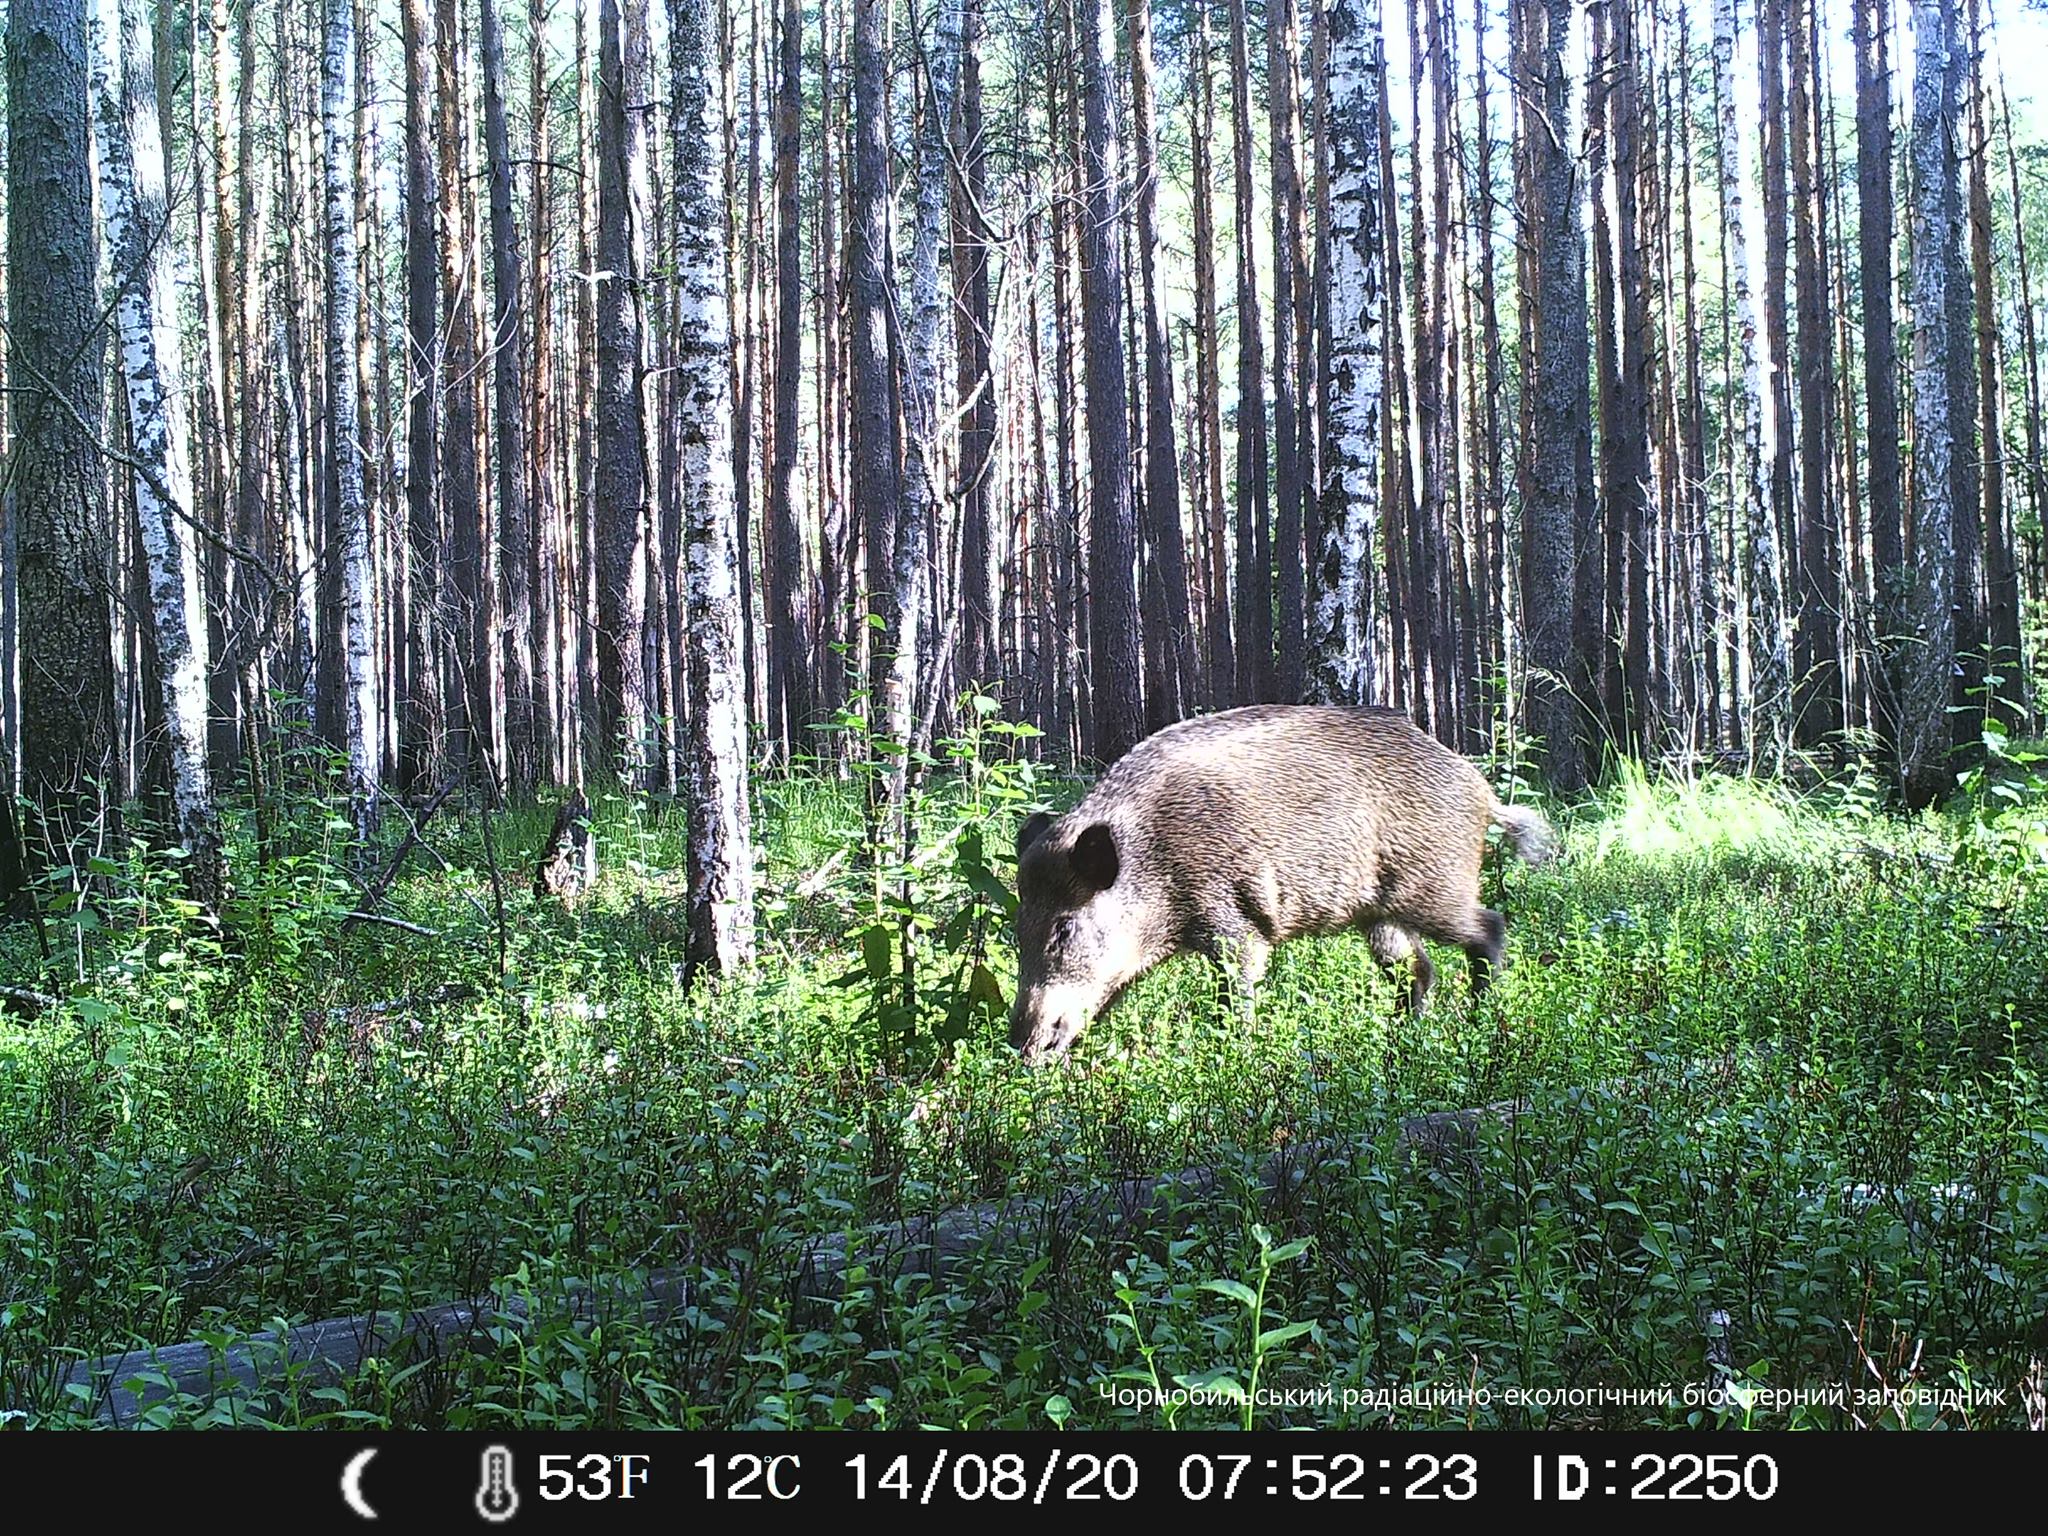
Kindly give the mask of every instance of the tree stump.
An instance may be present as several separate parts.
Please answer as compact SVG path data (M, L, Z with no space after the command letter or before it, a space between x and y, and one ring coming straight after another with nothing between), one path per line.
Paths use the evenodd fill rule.
M574 790L559 808L535 873L534 888L536 900L554 898L571 907L581 900L595 884L598 872L597 849L588 806L581 790Z

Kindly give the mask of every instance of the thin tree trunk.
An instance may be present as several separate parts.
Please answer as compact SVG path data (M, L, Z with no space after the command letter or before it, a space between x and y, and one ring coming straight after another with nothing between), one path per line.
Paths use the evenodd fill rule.
M1091 481L1088 560L1090 673L1094 715L1093 756L1105 766L1118 760L1141 738L1143 717L1140 676L1141 639L1135 571L1137 537L1131 483L1127 385L1123 345L1124 293L1117 248L1122 167L1111 74L1115 51L1113 0L1078 0L1079 57L1085 129L1082 136L1081 241L1085 365Z
M1888 54L1892 18L1890 0L1852 0L1857 73L1859 249L1866 422L1867 507L1870 530L1876 656L1872 668L1872 727L1889 750L1896 738L1902 602L1909 580L1904 564L1902 476L1893 287L1893 183L1892 80Z
M1205 536L1209 676L1208 698L1211 709L1226 708L1238 698L1224 498L1217 287L1213 168L1210 145L1215 133L1209 0L1196 0L1196 26L1191 38L1190 138L1193 157L1194 241L1201 258L1194 263L1196 312L1193 340L1196 351L1196 406L1202 471L1201 526Z
M1799 558L1795 726L1801 744L1815 744L1840 730L1842 677L1838 624L1842 603L1839 520L1829 474L1833 323L1828 310L1826 199L1819 172L1817 104L1821 96L1813 0L1788 0L1792 197L1804 212L1795 231L1799 488L1797 515Z
M684 533L682 572L689 641L689 677L687 810L689 903L686 974L728 973L751 961L754 948L752 865L747 788L746 718L736 571L740 558L731 455L730 336L723 241L722 177L718 161L720 109L709 66L714 41L708 0L671 0L669 13L677 95L671 106L678 181L673 190L678 294L677 392Z
M1230 0L1230 59L1234 186L1239 408L1236 455L1237 702L1246 704L1274 697L1273 606L1268 527L1268 441L1264 402L1265 381L1256 262L1254 258L1253 128L1250 105L1250 71L1245 0Z
M639 294L645 268L647 157L646 109L650 79L646 0L601 0L599 11L597 309L596 439L593 487L598 586L599 759L635 788L646 780L646 739L650 724L645 648L649 582L645 434L641 387L645 339Z
M893 563L903 489L896 450L896 385L890 357L889 316L894 303L890 233L890 187L884 35L885 0L853 0L852 61L853 198L849 209L850 367L853 501L864 521L866 602L861 610L880 623L869 635L867 717L875 765L870 794L885 794L887 786L877 782L889 769L880 741L888 730L886 710L892 645L898 632ZM871 800L871 823L878 833L881 805Z
M1325 468L1320 500L1322 544L1318 556L1317 603L1308 644L1307 696L1318 701L1362 705L1375 700L1373 571L1380 499L1381 416L1386 363L1383 336L1387 318L1383 279L1386 235L1382 227L1381 94L1383 87L1379 0L1328 0L1329 66L1323 93L1331 170L1329 193L1330 301L1322 329Z
M1992 223L1989 177L1991 133L1988 86L1985 77L1986 42L1981 0L1969 0L1968 21L1971 68L1969 128L1968 217L1975 327L1983 527L1987 672L1998 681L1993 707L2008 731L2020 725L2022 692L2019 584L2013 533L2006 502L2003 449L2000 427L2000 336L1992 262Z
M903 492L891 563L895 622L883 709L889 737L910 746L920 714L918 687L926 604L926 570L931 533L941 506L938 419L942 320L946 311L940 272L940 247L946 228L949 189L947 152L957 72L961 23L960 0L937 0L936 21L926 59L924 109L917 135L915 214L911 258L911 286L903 408L904 452ZM911 753L895 758L891 797L901 804Z
M533 669L532 519L527 480L527 409L525 397L520 243L512 212L512 168L504 90L505 64L497 0L479 0L479 27L488 169L494 298L491 349L494 372L495 489L500 533L501 584L504 595L503 658L506 697L507 777L511 788L523 791L535 781L538 765L537 713Z
M1304 503L1307 493L1300 461L1298 336L1296 324L1297 277L1306 259L1303 244L1303 198L1299 158L1300 112L1296 73L1300 39L1295 0L1269 0L1267 19L1267 75L1272 183L1273 350L1271 359L1274 483L1272 572L1275 591L1276 696L1286 702L1301 697L1305 679L1305 588Z
M337 498L328 524L340 533L346 668L344 719L350 806L359 837L367 841L376 827L381 738L374 635L375 599L369 509L364 495L356 341L361 296L357 288L353 160L342 148L345 125L354 112L351 54L354 40L352 0L326 0L322 85L325 191L325 304L331 486Z
M439 194L434 142L434 76L433 23L429 0L403 0L401 21L406 90L405 206L408 343L407 523L409 548L406 685L401 732L401 775L409 787L439 776L439 653L435 619L442 582L442 540L437 507L440 374L440 260L436 222Z
M1957 451L1950 397L1953 353L1967 348L1967 337L1952 334L1948 297L1953 271L1963 262L1952 146L1960 126L1949 53L1957 46L1955 0L1912 0L1916 58L1911 142L1913 359L1913 493L1912 582L1903 613L1910 641L1901 654L1899 748L1902 787L1910 805L1925 806L1950 789L1951 679L1957 658L1956 606L1967 598L1958 593L1955 526L1960 512L1950 463Z
M170 243L163 238L169 219L166 164L157 102L153 42L140 0L94 0L97 40L92 69L100 197L115 296L114 315L131 444L133 496L144 556L177 833L187 855L186 882L195 902L210 912L218 907L225 880L221 837L208 766L206 632L197 553L190 529L191 479L180 408L182 373Z
M788 762L806 748L811 719L809 657L804 643L802 537L797 514L799 392L802 381L802 238L798 182L802 115L802 6L799 0L782 0L779 91L775 127L777 246L777 355L774 408L774 453L768 490L767 520L770 572L769 587L767 735ZM678 222L678 239L687 238Z
M996 688L1005 671L997 631L995 531L991 513L997 426L990 281L991 234L986 211L988 142L984 124L982 60L984 50L985 0L965 0L955 150L959 170L952 225L957 381L961 413L958 436L961 513L960 678L986 690Z
M1734 0L1715 0L1713 58L1720 129L1718 146L1723 234L1736 318L1729 393L1734 414L1734 489L1747 539L1747 683L1736 690L1749 704L1748 745L1752 764L1777 764L1787 747L1789 660L1770 486L1762 463L1762 418L1766 408L1758 350L1758 312L1751 288L1742 206L1746 178L1733 84L1735 33Z
M1591 659L1573 616L1581 587L1582 469L1590 455L1587 389L1589 337L1581 208L1582 193L1571 145L1571 82L1564 62L1571 17L1570 0L1525 0L1520 13L1523 51L1532 87L1522 96L1521 151L1533 200L1533 230L1526 234L1535 280L1530 336L1533 372L1524 447L1523 602L1531 729L1541 738L1551 784L1567 792L1583 786L1589 776L1582 749L1583 711L1590 705Z
M1195 672L1189 622L1188 574L1182 522L1171 359L1158 214L1159 164L1155 118L1155 77L1149 0L1127 0L1128 42L1132 82L1135 230L1141 291L1145 390L1145 514L1150 528L1146 543L1158 568L1162 608L1151 613L1148 621L1159 629L1159 651L1163 661L1160 695L1146 698L1148 727L1156 729L1188 714L1194 696ZM1298 620L1300 562L1295 560Z

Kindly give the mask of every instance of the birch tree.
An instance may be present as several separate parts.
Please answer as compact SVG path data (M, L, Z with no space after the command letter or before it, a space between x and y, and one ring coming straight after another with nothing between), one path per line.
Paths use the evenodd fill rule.
M940 0L926 56L927 90L917 137L916 207L911 259L911 284L904 401L905 448L902 498L891 563L894 627L890 635L890 664L882 713L887 735L907 747L915 734L927 537L938 502L938 391L941 372L941 324L946 308L940 280L940 249L949 218L948 146L961 33L960 0ZM907 750L895 759L891 795L900 802L911 755Z
M327 0L322 75L327 400L330 418L330 490L335 499L329 524L340 533L345 663L344 724L351 812L360 838L367 840L376 828L381 741L370 520L365 495L358 403L356 336L359 320L352 156L345 151L344 136L355 111L351 59L354 37L352 0Z
M1962 510L1956 506L1952 462L1956 450L1950 399L1951 352L1968 341L1952 333L1947 295L1953 269L1963 261L1953 137L1959 123L1949 51L1957 45L1955 0L1912 0L1915 55L1911 141L1912 304L1915 318L1912 358L1913 488L1913 556L1900 671L1898 741L1901 786L1909 804L1924 807L1953 786L1949 768L1951 682L1956 662L1955 523Z
M1330 173L1328 193L1329 301L1322 329L1325 462L1320 490L1321 538L1315 608L1309 636L1306 697L1320 702L1362 705L1375 700L1373 569L1379 520L1381 416L1385 381L1385 235L1382 226L1380 0L1329 0L1326 10L1329 67L1323 95Z
M207 761L207 635L191 512L191 473L180 408L180 354L171 242L164 237L169 218L165 156L158 108L153 36L139 0L95 0L92 89L101 207L112 283L119 366L129 416L130 468L161 681L161 702L177 834L185 852L187 886L204 909L217 909L224 883L222 844Z
M1734 0L1714 0L1712 54L1718 124L1719 182L1723 230L1734 312L1734 355L1728 362L1733 440L1731 486L1746 538L1746 634L1742 657L1748 673L1737 693L1748 701L1748 746L1751 764L1777 764L1787 748L1790 660L1770 487L1765 477L1762 428L1765 399L1759 353L1759 313L1752 287L1742 208L1747 179L1743 137L1738 124L1733 68L1736 27Z
M723 242L723 185L715 148L720 141L720 104L712 88L711 59L715 36L707 0L671 0L670 21L678 98L672 105L678 184L673 190L676 271L679 465L684 526L681 572L689 650L687 777L688 855L688 973L726 973L751 961L754 949L752 862L748 807L744 673L736 567L745 554L738 546L732 453L731 348Z

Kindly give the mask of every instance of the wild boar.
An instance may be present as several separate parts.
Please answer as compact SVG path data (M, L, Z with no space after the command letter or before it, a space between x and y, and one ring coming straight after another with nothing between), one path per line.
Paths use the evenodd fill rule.
M1042 810L1026 821L1017 838L1020 968L1010 1039L1027 1061L1058 1055L1139 976L1173 955L1195 951L1236 972L1240 1004L1246 1007L1276 944L1297 937L1360 929L1381 965L1413 960L1402 1005L1419 1010L1435 976L1418 937L1461 946L1469 959L1473 992L1483 990L1502 952L1503 917L1478 899L1486 825L1495 820L1523 859L1541 863L1555 847L1550 827L1535 810L1502 805L1477 769L1393 711L1341 707L1256 705L1183 722L1149 737L1111 768L1076 808L1057 819Z

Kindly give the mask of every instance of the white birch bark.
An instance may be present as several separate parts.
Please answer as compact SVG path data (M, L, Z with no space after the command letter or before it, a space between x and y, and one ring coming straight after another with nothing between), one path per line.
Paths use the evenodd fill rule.
M946 307L940 281L940 254L948 217L948 135L952 120L962 24L960 0L938 0L936 22L927 53L929 87L918 134L916 207L911 266L911 311L906 363L904 491L892 565L896 623L885 712L886 734L909 747L916 718L927 528L938 501L937 424L941 329ZM892 800L900 806L911 752L896 757Z
M712 88L713 21L708 0L672 0L670 16L676 58L673 132L678 136L674 223L678 293L676 350L678 427L683 528L682 570L689 677L687 776L689 934L686 963L690 972L726 973L751 961L754 948L752 861L748 807L745 703L737 572L739 559L733 466L732 346L722 239L725 205L717 147L722 143L721 106Z
M207 764L207 638L195 537L190 519L192 478L180 407L180 348L168 224L166 165L157 101L152 33L140 0L94 0L92 95L105 246L113 285L120 372L129 412L134 490L162 680L162 700L178 835L189 860L186 878L196 899L209 910L217 905L223 881L221 840Z
M1951 267L1962 263L1962 230L1951 185L1957 173L1950 146L1957 119L1948 52L1956 44L1953 0L1912 0L1915 56L1911 145L1912 351L1912 566L1901 665L1898 740L1901 783L1909 803L1924 806L1952 787L1948 764L1951 729L1949 717L1956 642L1955 523L1952 460L1955 450L1949 387L1951 350L1969 340L1954 334L1946 294Z
M1325 320L1324 457L1320 495L1322 535L1309 631L1305 696L1312 701L1361 705L1371 701L1375 691L1372 608L1374 547L1378 537L1381 421L1385 380L1382 196L1380 181L1380 98L1381 20L1379 0L1330 0L1326 10L1329 68L1322 99L1330 161L1328 196L1329 312Z
M1741 660L1747 665L1747 679L1737 693L1749 701L1748 748L1752 764L1782 762L1790 720L1786 696L1790 673L1789 638L1765 472L1762 424L1766 401L1759 350L1759 311L1751 282L1742 200L1748 183L1743 138L1738 124L1733 65L1736 27L1734 0L1714 0L1712 54L1720 138L1719 169L1735 320L1735 485L1746 535L1747 622Z
M333 526L339 529L345 674L344 730L351 814L359 836L365 840L375 831L382 737L376 653L375 577L359 428L356 340L359 320L352 150L349 137L355 109L353 73L353 0L326 0L322 85L327 392L337 504Z

